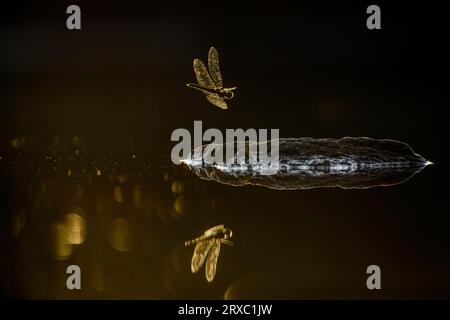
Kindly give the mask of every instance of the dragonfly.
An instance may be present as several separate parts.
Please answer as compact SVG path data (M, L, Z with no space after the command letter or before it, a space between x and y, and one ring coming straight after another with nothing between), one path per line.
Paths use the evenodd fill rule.
M199 59L194 59L193 65L198 84L192 83L188 83L186 86L203 92L206 96L207 100L214 105L222 109L227 109L228 107L225 101L227 99L231 99L235 96L233 90L237 89L237 87L225 88L223 86L219 63L219 56L217 50L213 47L211 47L208 54L208 70L204 63Z
M232 236L232 231L222 224L213 227L205 231L204 234L194 239L185 242L185 246L196 245L194 251L191 262L191 269L192 273L198 272L206 260L205 271L207 282L212 282L216 273L217 263L220 252L221 245L222 243L233 247L233 242L229 240Z

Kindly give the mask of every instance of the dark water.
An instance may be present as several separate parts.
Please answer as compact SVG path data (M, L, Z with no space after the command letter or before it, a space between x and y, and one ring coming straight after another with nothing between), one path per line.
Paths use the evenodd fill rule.
M83 30L69 33L64 24L63 4L36 9L33 4L18 8L1 20L0 157L0 181L2 232L1 292L3 296L26 298L182 298L450 298L450 256L449 177L447 143L448 111L447 83L438 77L446 73L448 52L444 42L443 24L446 20L430 8L420 8L427 23L406 27L414 12L393 8L383 14L383 30L371 34L365 27L365 8L305 8L301 10L224 8L212 16L204 10L156 8L146 2L140 6L84 5ZM178 127L193 131L193 120L202 120L205 128L280 128L280 137L366 137L395 139L407 143L420 155L434 163L403 184L364 190L323 189L282 191L252 186L234 187L200 179L185 168L170 166L171 132ZM204 58L213 44L221 54L224 85L239 86L226 112L210 105L202 95L184 86L193 81L192 58ZM234 247L222 247L215 281L207 284L203 268L197 275L189 272L193 248L184 248L184 241L200 235L206 228L223 223L233 230ZM78 264L82 271L82 290L66 290L66 267L71 264ZM366 267L373 264L380 265L382 291L369 291L366 287Z

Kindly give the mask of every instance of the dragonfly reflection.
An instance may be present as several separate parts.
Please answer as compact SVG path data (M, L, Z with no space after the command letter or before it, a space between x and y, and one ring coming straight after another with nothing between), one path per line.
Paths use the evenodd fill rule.
M194 59L193 65L198 84L192 83L187 84L188 87L201 91L206 94L206 97L209 102L218 107L226 110L228 107L224 99L231 99L235 96L233 91L238 87L226 88L223 87L219 64L219 58L217 50L213 47L211 47L208 54L208 70L202 61L198 59Z
M234 244L229 240L232 236L232 232L231 229L227 228L223 225L217 225L205 231L203 235L195 239L185 242L185 246L196 244L191 263L191 269L192 273L196 273L202 266L206 259L205 273L207 281L212 282L215 276L218 258L220 251L221 243L232 246Z

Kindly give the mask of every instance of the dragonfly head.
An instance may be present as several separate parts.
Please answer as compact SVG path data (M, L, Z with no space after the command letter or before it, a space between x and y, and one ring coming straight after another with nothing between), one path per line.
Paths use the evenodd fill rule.
M232 238L232 230L228 228L224 228L223 232L224 236L224 239L227 240L231 238Z
M224 88L223 91L225 100L226 99L231 99L235 96L234 95L233 89L234 90L238 87L234 87L232 88Z

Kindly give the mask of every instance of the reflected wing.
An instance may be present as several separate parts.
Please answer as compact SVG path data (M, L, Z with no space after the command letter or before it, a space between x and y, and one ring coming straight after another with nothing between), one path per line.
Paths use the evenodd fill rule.
M215 90L216 88L214 83L210 76L206 67L202 61L198 59L194 59L194 60L193 64L196 77L199 84L201 86L208 89L212 89Z
M193 256L192 255L191 265L191 269L192 273L196 273L201 267L202 266L209 251L214 242L214 238L210 239L209 239L202 241L201 241L196 245Z
M216 94L210 94L206 96L206 97L209 102L222 109L226 109L228 108L226 103L223 98Z
M220 252L220 243L221 245L220 239L215 239L214 237L212 247L210 248L206 263L205 271L206 275L206 278L208 282L212 282L214 278L216 273L217 263Z
M219 58L217 50L213 47L211 47L209 51L208 58L208 67L212 78L217 88L219 89L223 87L222 80L222 78L219 65Z

